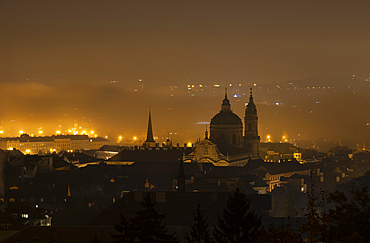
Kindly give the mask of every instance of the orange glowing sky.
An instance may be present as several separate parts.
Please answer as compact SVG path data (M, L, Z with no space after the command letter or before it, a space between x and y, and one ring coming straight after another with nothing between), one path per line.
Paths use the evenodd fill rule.
M206 126L194 124L203 121L209 121L218 111L223 98L222 89L230 84L243 87L239 92L230 87L230 95L241 92L242 98L234 101L234 110L242 119L244 115L243 107L247 99L242 93L256 82L255 101L259 102L260 132L263 136L271 134L279 138L284 131L294 137L303 134L309 139L331 139L337 136L353 141L366 142L361 134L368 134L370 119L366 112L369 107L368 82L364 80L369 77L370 36L369 1L216 1L155 1L93 0L85 1L7 0L0 2L0 45L1 129L7 134L12 136L22 129L35 134L41 126L47 136L58 130L77 125L97 132L101 136L109 135L115 139L120 135L130 138L134 136L145 136L148 106L152 105L154 131L160 138L169 133L177 133L177 143L188 142L202 136ZM313 92L296 94L286 91L271 92L270 83L275 82L279 84L293 80L301 86L321 86L326 77L331 86L349 89L347 94ZM188 84L213 86L221 83L221 89L193 90L195 96L191 96L187 89ZM353 74L360 78L358 83L351 85ZM320 108L313 105L318 100L326 100ZM284 100L282 108L270 105ZM352 96L350 86L360 90ZM139 78L144 81L144 90L141 85ZM170 89L177 85L177 90Z

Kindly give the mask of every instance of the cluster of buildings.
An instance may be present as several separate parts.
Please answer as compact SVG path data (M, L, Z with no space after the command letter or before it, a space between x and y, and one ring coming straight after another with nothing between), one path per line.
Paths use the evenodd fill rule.
M109 144L109 140L99 137L90 137L87 135L62 135L48 136L38 137L30 136L27 134L23 134L19 137L12 137L0 138L0 149L5 150L13 150L13 149L21 151L24 154L46 154L55 152L58 153L61 151L66 151L70 152L78 150L87 150L98 149L104 145Z
M329 189L340 183L347 181L370 168L370 154L351 155L353 151L343 148L334 149L324 156L316 154L308 156L300 149L288 143L259 143L257 109L251 92L245 111L244 126L242 120L232 110L226 91L220 112L214 116L204 134L204 138L197 141L191 146L173 145L169 137L161 147L154 139L150 110L146 140L142 146L130 147L109 146L105 145L106 140L95 140L86 136L54 136L46 138L50 147L40 148L47 143L27 135L22 135L17 141L18 147L7 145L0 150L0 190L1 210L0 219L1 225L0 240L4 233L12 229L19 234L10 237L7 242L13 242L20 238L38 239L54 237L60 240L74 232L76 239L83 233L91 236L100 231L101 240L109 241L110 233L114 233L113 224L118 222L120 213L130 217L140 209L140 204L148 191L153 201L157 202L156 208L161 213L166 213L166 223L170 232L177 232L181 237L187 231L198 202L202 204L204 210L212 225L217 224L217 217L225 206L228 194L237 187L241 188L250 200L253 208L263 216L263 222L268 224L274 220L274 216L291 216L287 210L292 205L300 209L309 188L309 179L315 180L318 187ZM25 143L34 145L33 155L25 149ZM34 209L33 215L37 215L37 219L30 220L31 211L23 211L28 207ZM52 231L46 231L37 225L51 225ZM62 226L79 226L79 230ZM45 154L52 149L57 153Z

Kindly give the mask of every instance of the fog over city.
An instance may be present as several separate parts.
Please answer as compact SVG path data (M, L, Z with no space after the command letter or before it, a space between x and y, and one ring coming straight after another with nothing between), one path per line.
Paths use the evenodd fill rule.
M207 122L219 111L226 86L233 111L242 118L249 93L249 88L253 88L259 119L259 129L262 143L269 134L274 142L279 142L284 134L290 142L305 147L326 148L334 144L370 146L368 138L370 133L369 100L369 20L367 11L370 4L366 1L349 2L325 1L298 2L294 1L186 1L182 2L166 1L34 1L1 1L0 6L0 67L1 107L0 111L2 136L18 136L20 132L37 135L51 135L59 131L67 133L72 128L91 131L114 142L121 136L120 142L131 143L134 136L145 140L149 105L152 110L154 135L162 143L168 135L176 143L188 143L204 136Z

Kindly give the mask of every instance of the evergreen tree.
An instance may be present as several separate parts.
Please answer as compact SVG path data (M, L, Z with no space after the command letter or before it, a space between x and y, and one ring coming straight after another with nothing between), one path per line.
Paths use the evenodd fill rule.
M214 238L217 243L227 243L252 242L256 242L257 238L262 231L262 226L261 217L250 208L250 200L247 199L244 193L237 188L234 194L230 194L228 199L226 208L224 208L223 212L223 216L222 220L218 215L218 227L214 227Z
M178 243L180 239L173 234L168 234L167 231L166 225L162 223L162 222L166 215L159 214L154 208L155 204L151 202L150 194L148 192L141 205L145 208L143 210L135 212L136 217L132 219L128 219L121 214L120 223L115 225L115 228L118 234L112 235L113 242L125 242L129 243L133 242L154 243Z
M156 202L152 203L149 192L148 192L141 205L146 209L136 212L136 218L133 219L133 222L137 228L137 236L138 242L152 243L157 242L179 242L179 239L173 234L168 234L167 231L166 225L162 223L163 219L165 218L165 214L159 214L154 208Z
M201 205L202 204L198 203L197 209L193 212L194 222L190 224L190 232L186 232L185 238L188 242L189 243L208 243L212 242L212 238L210 234L209 223L208 219L204 216L204 212L205 211L201 210Z
M115 230L116 228L117 234L111 234L112 238L113 238L113 242L117 243L121 243L125 242L129 243L134 242L135 238L136 228L132 220L127 218L121 213L120 218L120 222L115 224L114 226Z

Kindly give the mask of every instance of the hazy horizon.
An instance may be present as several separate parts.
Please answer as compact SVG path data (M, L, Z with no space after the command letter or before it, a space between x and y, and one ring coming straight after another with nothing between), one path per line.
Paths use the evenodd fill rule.
M367 28L370 24L367 14L370 5L368 1L345 2L331 1L312 1L308 2L286 1L138 1L68 1L59 2L42 0L32 1L0 1L0 82L2 107L0 111L2 136L17 136L20 130L36 136L41 129L44 136L75 127L94 132L100 136L107 136L113 143L120 135L128 141L135 136L144 137L146 133L149 105L152 109L154 135L162 142L169 133L174 143L187 143L203 137L206 126L196 123L207 122L219 111L223 96L223 89L227 87L234 112L243 120L245 103L248 102L249 88L253 86L258 112L261 141L265 141L267 135L271 135L273 141L279 142L285 133L293 144L297 139L311 141L329 141L351 146L369 144L369 81L370 32Z

